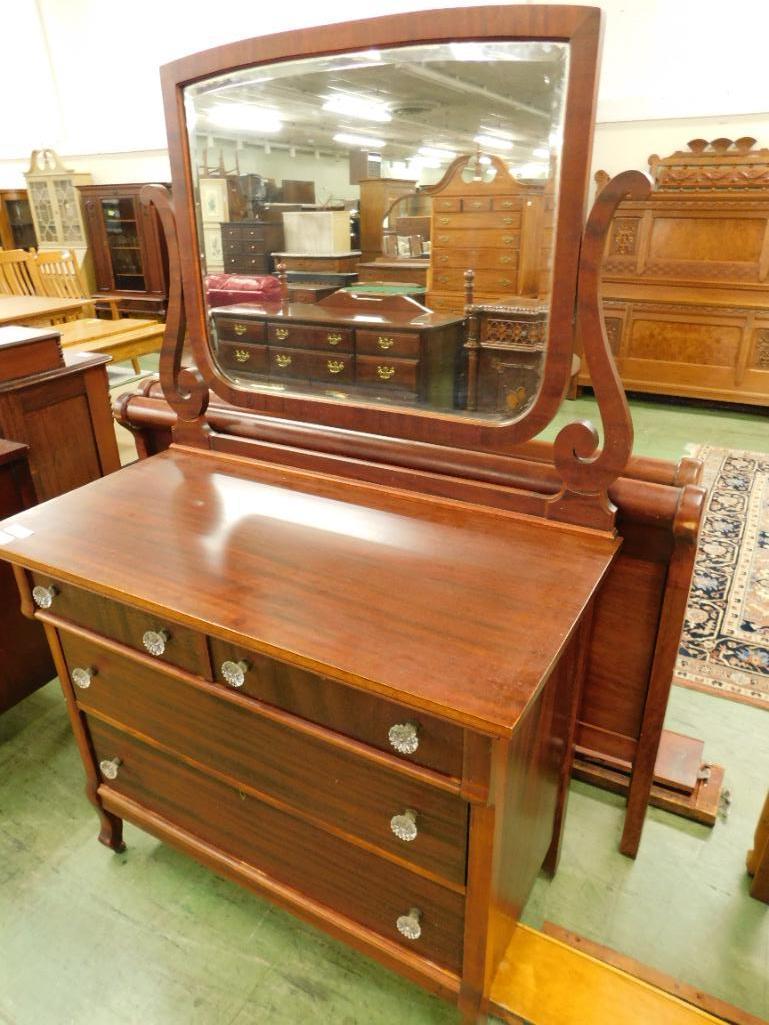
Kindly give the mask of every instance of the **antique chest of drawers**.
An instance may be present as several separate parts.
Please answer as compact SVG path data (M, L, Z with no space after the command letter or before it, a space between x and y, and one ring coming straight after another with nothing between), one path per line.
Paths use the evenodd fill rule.
M483 964L497 960L542 861L555 865L568 773L569 734L586 632L581 623L618 546L616 540L516 516L208 452L175 447L57 500L57 504L27 511L0 525L3 557L14 564L25 611L45 624L85 768L88 794L101 819L101 842L121 850L124 817L446 996L476 1007Z
M460 402L461 373L464 319L434 313L400 295L382 300L385 306L402 299L402 307L380 309L379 297L333 294L317 303L251 304L212 309L210 316L216 335L217 355L222 368L247 380L260 379L272 385L289 384L332 389L350 385L376 389L406 401L424 402L449 408Z
M428 279L427 305L438 311L462 312L465 302L465 270L475 271L475 297L481 301L491 301L509 295L536 296L540 285L545 200L541 186L517 182L498 158L490 158L497 174L489 181L479 180L465 181L461 173L472 158L464 156L453 163L440 183L424 190L432 195L431 255Z
M225 273L262 274L270 273L272 269L271 253L283 247L283 228L279 213L278 220L265 221L259 220L225 222L221 224L222 246Z

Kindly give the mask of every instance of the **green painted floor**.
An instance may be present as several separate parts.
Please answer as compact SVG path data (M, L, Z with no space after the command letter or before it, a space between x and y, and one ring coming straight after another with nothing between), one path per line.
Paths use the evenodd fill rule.
M114 856L96 842L97 820L84 796L78 755L71 739L58 684L51 684L0 718L0 1024L5 1025L389 1025L455 1025L454 1009L210 872L131 826L126 826L127 852ZM769 713L692 691L674 688L667 725L706 739L706 757L725 765L732 798L729 816L710 830L654 810L649 813L638 859L633 863L616 853L623 817L622 800L582 784L573 783L560 868L554 881L538 880L523 918L537 927L546 918L663 970L762 1017L769 1017L769 907L749 899L743 861L769 780ZM691 441L769 451L769 421L762 413L740 414L635 401L636 452L676 459ZM593 415L591 397L567 404L559 420Z

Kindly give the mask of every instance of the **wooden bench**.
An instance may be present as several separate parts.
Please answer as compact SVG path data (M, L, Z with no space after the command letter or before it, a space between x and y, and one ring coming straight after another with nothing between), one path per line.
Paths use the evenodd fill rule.
M164 324L155 321L135 319L103 320L95 318L85 318L59 326L62 348L90 352L97 352L110 355L114 363L130 360L134 369L137 373L141 372L139 357L160 350L163 340Z

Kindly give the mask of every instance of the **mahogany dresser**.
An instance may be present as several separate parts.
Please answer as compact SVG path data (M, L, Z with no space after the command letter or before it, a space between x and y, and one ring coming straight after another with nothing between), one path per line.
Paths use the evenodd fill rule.
M174 193L151 185L142 199L156 208L167 238L172 281L160 379L176 420L169 449L1 524L0 556L13 564L26 612L46 625L105 844L120 850L125 818L457 1004L464 1025L480 1024L495 1006L494 983L538 871L555 872L597 595L623 545L610 492L632 455L632 424L601 325L597 279L607 224L619 199L647 191L644 176L627 172L605 189L580 243L588 176L601 15L587 7L509 5L415 13L252 39L180 60L162 69ZM375 296L350 309L326 299L299 309L207 310L203 290L192 126L237 73L242 90L266 105L299 90L313 123L338 77L363 90L374 58L378 83L408 83L404 62L416 71L418 110L465 138L462 117L476 127L495 101L499 116L522 117L541 145L564 134L551 156L551 176L560 183L545 376L533 404L519 417L444 410L432 392L452 378L454 363L424 333L456 330L464 318L418 311L401 320ZM587 422L568 423L558 432L552 469L530 462L530 475L546 488L491 473L487 462L525 446L556 415L570 375L575 305L599 399L605 443ZM251 360L274 348L293 370L331 361L395 382L401 362L409 365L409 392L350 393L275 387L270 377L238 375L221 362L221 320ZM205 417L211 389L224 404L256 413L288 434L275 442L266 429L244 438L216 430ZM510 67L538 82L540 106L532 113L506 100L520 86ZM322 444L305 445L301 427L316 427ZM422 73L434 63L441 67L437 83ZM187 343L196 369L181 366ZM433 377L433 351L443 366ZM428 405L412 403L421 388Z
M338 389L351 385L377 388L410 401L420 401L444 408L454 406L460 386L464 336L463 318L434 313L405 296L375 297L335 292L316 303L250 304L222 307L210 311L217 340L217 350L221 366L244 377L266 381L279 386L283 382Z
M648 159L655 186L649 198L622 202L607 241L603 286L606 327L624 385L631 390L761 405L769 403L769 149L754 149L755 139L692 140L687 149L660 160L655 154ZM600 187L608 178L603 171L595 175ZM589 383L589 375L583 372L580 383Z
M265 213L264 219L225 222L221 224L222 247L225 272L247 274L269 274L272 269L272 253L283 248L284 241L282 219L280 211L273 210Z
M476 294L479 301L493 301L507 295L537 296L540 285L540 265L542 257L544 210L544 192L541 186L524 185L513 178L500 157L489 158L497 174L490 180L465 180L462 173L475 158L470 154L455 159L439 183L422 190L432 196L431 250L427 302L431 308L444 311L461 312L464 306L464 272L474 270Z

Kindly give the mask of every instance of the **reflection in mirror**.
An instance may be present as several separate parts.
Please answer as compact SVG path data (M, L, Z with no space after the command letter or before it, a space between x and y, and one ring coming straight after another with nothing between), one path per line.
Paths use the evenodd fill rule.
M524 413L536 396L547 333L564 100L568 69L567 43L496 42L411 46L256 66L186 87L185 96L210 342L220 372L242 387L508 421Z

